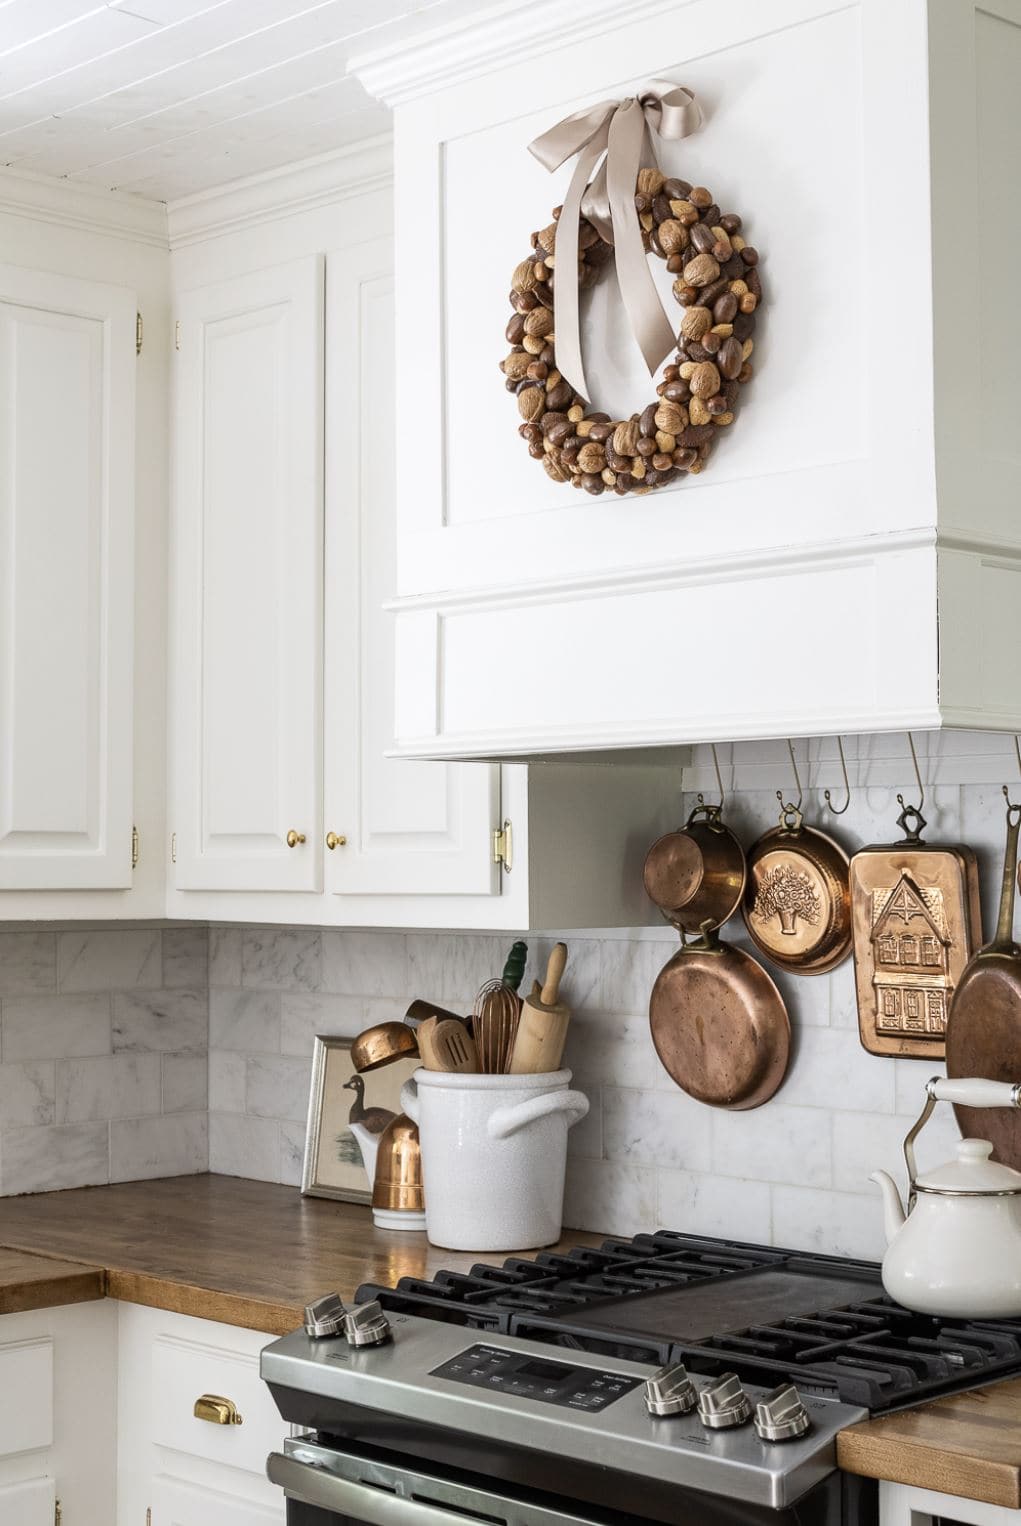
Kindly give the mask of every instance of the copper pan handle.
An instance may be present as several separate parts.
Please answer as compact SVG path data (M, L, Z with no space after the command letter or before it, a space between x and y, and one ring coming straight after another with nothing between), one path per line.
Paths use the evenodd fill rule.
M1021 831L1021 806L1011 804L1008 797L1007 812L1008 827L1001 895L995 941L999 945L1010 944L1012 940L1015 896L1015 875L1018 870L1018 850ZM1007 791L1005 786L1003 795L1007 796Z

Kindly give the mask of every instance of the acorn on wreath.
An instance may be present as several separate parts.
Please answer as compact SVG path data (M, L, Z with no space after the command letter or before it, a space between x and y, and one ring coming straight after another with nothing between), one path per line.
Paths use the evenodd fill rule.
M588 412L588 404L556 370L553 283L558 207L549 226L531 235L533 254L515 267L510 298L514 311L505 332L512 349L500 364L507 389L517 395L521 436L551 478L598 495L605 491L644 493L703 470L721 430L734 423L743 388L752 376L753 335L762 294L757 251L741 238L741 217L721 212L707 189L670 177L655 168L642 168L637 175L635 202L645 247L667 261L676 300L685 308L678 335L678 350L656 390L659 399L628 419L614 421L604 412ZM580 217L578 286L585 289L596 284L614 251L584 216Z

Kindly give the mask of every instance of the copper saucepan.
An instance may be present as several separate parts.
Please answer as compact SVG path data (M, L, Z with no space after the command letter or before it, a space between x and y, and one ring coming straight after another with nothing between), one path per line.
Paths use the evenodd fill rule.
M650 1025L654 1046L664 1067L681 1089L703 1103L731 1110L750 1110L767 1101L781 1085L789 1062L791 1031L787 1010L778 989L764 968L749 954L720 940L708 920L698 941L685 943L662 969L654 985L650 1003Z
M643 876L646 892L668 920L684 932L698 933L707 921L715 928L727 921L740 905L746 883L746 863L743 847L731 830L722 822L720 805L694 807L684 828L669 832L654 842L646 857Z
M759 950L780 968L805 975L824 974L839 965L851 952L852 926L848 855L834 839L814 827L804 825L802 810L793 805L782 805L779 825L762 835L749 851L747 881L742 908L748 933Z

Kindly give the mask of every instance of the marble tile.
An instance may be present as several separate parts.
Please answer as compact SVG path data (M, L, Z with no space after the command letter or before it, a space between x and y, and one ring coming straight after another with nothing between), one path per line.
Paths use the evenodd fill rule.
M110 1129L111 1178L120 1182L205 1172L209 1169L208 1120L204 1111L111 1122Z
M54 990L56 986L56 938L52 932L0 932L0 996L40 993Z
M645 1093L606 1086L603 1091L604 1151L606 1158L624 1160L637 1164L706 1172L711 1166L711 1111L679 1090Z
M34 1059L55 1059L107 1054L111 1052L111 1004L109 995L78 995L24 996L4 999L0 1011L0 1058L6 1063Z
M280 1164L279 1179L283 1184L297 1187L301 1185L302 1178L306 1133L305 1124L282 1122L280 1126Z
M817 1187L829 1185L831 1178L830 1116L826 1109L785 1106L775 1101L745 1113L712 1109L712 1156L714 1173L733 1177Z
M162 983L164 988L183 988L204 989L208 983L208 964L209 934L205 927L165 929L162 934Z
M696 1171L664 1169L658 1172L658 1224L665 1228L689 1234L715 1236L769 1244L771 1237L771 1191L768 1183L717 1176Z
M601 976L598 1001L602 1011L631 1014L647 1014L651 992L658 974L677 949L676 935L637 940L633 939L607 939L603 942L601 958Z
M235 927L211 927L209 931L209 986L214 987L237 987L241 985L242 975L242 929Z
M23 1127L6 1130L3 1135L2 1188L5 1195L56 1190L107 1183L109 1179L109 1125L105 1122L49 1127Z
M277 1181L280 1168L280 1147L279 1124L271 1119L211 1113L209 1117L209 1168L212 1172L266 1181Z
M242 985L263 991L276 990L315 990L319 988L321 967L321 941L319 932L305 929L276 929L259 927L244 929L242 937Z
M247 1060L244 1054L231 1051L223 1051L211 1049L208 1056L208 1105L210 1113L229 1113L242 1114L245 1110Z
M209 1067L207 1054L163 1054L162 1059L162 1111L166 1113L201 1111L207 1109Z
M311 1056L315 1035L328 1034L352 1038L364 1029L377 1023L394 1020L402 1015L403 1007L389 998L356 997L316 993L287 992L281 995L281 1049L284 1054Z
M858 1031L858 1013L854 962L852 957L832 971L829 976L819 978L828 980L830 991L830 1021L832 1026Z
M407 941L403 933L324 930L322 937L322 969L321 986L324 991L346 995L394 998L403 1014L408 1000Z
M582 1076L572 1076L572 1088L581 1091L589 1100L589 1112L568 1131L568 1155L594 1159L603 1158L603 1123L602 1090L599 1083Z
M619 1161L592 1160L574 1157L568 1159L565 1194L564 1223L568 1227L612 1234L630 1235L649 1230L656 1217L656 1173L651 1169Z
M59 933L57 937L57 963L59 987L62 991L75 992L128 990L137 988L156 989L160 987L162 972L160 930L117 930L78 930Z
M309 1060L280 1056L260 1056L247 1059L245 1112L250 1115L275 1118L297 1123L306 1119L308 1111L311 1071Z
M0 1064L0 1130L21 1126L52 1124L55 1120L55 1065L51 1060L21 1064Z
M945 1075L946 1067L943 1059L910 1058L896 1058L889 1062L895 1073L896 1112L903 1115L917 1117L925 1103L925 1084L933 1075ZM952 1109L946 1105L939 1105L934 1116L944 1112L951 1113Z
M128 1053L88 1059L81 1058L58 1061L56 1068L56 1121L61 1124L137 1117L159 1113L161 1109L161 1064L159 1055Z
M662 1074L668 1085L673 1086L663 1071L652 1045L647 1016L627 1017L584 1012L576 1014L569 1025L564 1064L577 1073L605 1084L652 1090Z
M279 993L250 990L212 989L209 994L209 1048L274 1053L281 1051L281 998Z
M822 1191L794 1186L773 1186L772 1191L773 1243L779 1246L880 1261L885 1249L881 1204L877 1189L874 1195Z
M113 999L113 1046L115 1051L203 1052L208 1046L208 997L206 991L176 990L145 994L116 994Z
M408 964L407 1000L417 997L443 1005L457 1012L470 1012L478 989L486 981L501 975L514 935L415 933L407 936Z
M797 1032L794 1059L778 1096L783 1105L832 1109L846 1103L860 1111L892 1114L896 1105L894 1065L889 1058L871 1055L862 1048L856 1030L841 1028L803 1028Z

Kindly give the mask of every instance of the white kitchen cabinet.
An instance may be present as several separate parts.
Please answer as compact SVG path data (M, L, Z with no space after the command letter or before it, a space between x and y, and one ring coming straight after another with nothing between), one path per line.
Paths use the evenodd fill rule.
M322 864L321 798L323 333L323 259L315 255L178 295L174 388L173 587L173 706L175 882L181 888L227 890L319 890Z
M0 632L0 891L127 889L132 882L136 299L131 289L3 264L0 268Z
M406 757L503 757L698 740L944 727L1021 729L1021 695L1014 657L1021 643L1021 438L1016 428L1021 314L1002 300L998 261L1021 221L1011 190L1021 169L1021 17L1014 2L777 0L773 5L599 1L580 27L571 6L465 16L457 25L353 59L353 72L395 110L396 303L402 362L396 370L398 563L396 744ZM660 148L664 170L709 187L760 251L765 297L748 400L704 473L642 497L591 496L550 481L517 437L518 413L500 375L510 273L564 194L572 164L550 176L527 151L531 138L581 106L634 93L652 77L688 84L706 109L703 131ZM655 395L618 312L611 277L593 293L582 328L594 404L624 418ZM867 231L888 195L887 216L906 237L910 271L872 248ZM959 228L997 229L961 265Z
M280 1526L284 1519L284 1508L262 1506L207 1487L184 1483L169 1477L160 1476L154 1481L151 1526Z
M56 1496L53 1480L39 1479L32 1481L4 1485L0 1483L0 1518L6 1526L53 1526L55 1519Z

